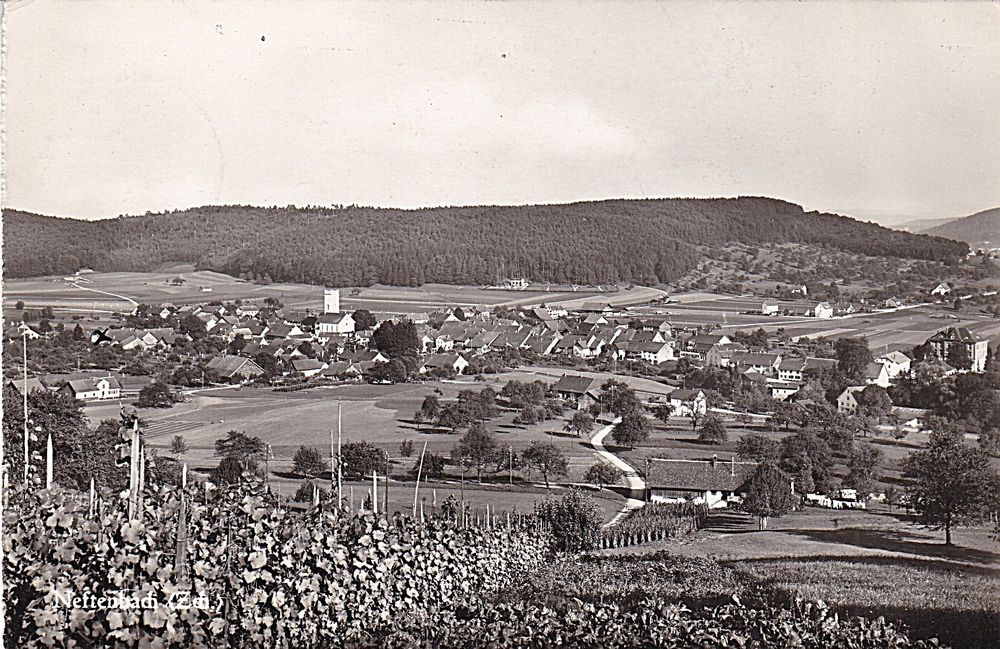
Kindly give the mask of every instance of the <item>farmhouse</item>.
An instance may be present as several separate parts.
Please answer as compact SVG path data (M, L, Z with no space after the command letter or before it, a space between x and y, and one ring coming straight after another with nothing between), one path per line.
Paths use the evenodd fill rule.
M771 398L778 401L783 401L789 397L797 393L799 389L799 384L795 382L779 381L772 381L767 383L767 388L769 389Z
M866 383L880 386L887 389L891 383L886 364L873 362L868 364L865 370L865 377Z
M423 364L420 370L421 374L434 369L450 370L458 374L463 374L470 364L461 354L451 354L441 353L430 356Z
M942 282L929 292L933 296L943 296L949 294L951 291L951 287L946 283Z
M834 308L827 302L821 302L814 307L813 312L813 316L817 318L832 318L834 315Z
M47 389L37 377L29 377L26 382L24 378L11 380L7 381L6 385L10 388L16 391L19 395L23 395L25 392L25 387L29 394L34 391L44 391Z
M69 381L59 390L80 400L99 400L120 398L121 392L121 387L117 379L111 376L96 378L82 379Z
M560 398L570 402L578 409L585 409L600 399L597 379L580 375L563 374L553 386L553 390L558 394Z
M224 355L212 358L206 366L210 370L222 378L241 380L249 380L261 376L265 373L263 369L251 359L237 356Z
M656 502L704 504L713 509L724 508L741 501L750 477L758 464L750 462L737 462L734 455L729 462L721 461L714 457L710 460L692 460L652 458L647 478L650 500Z
M305 377L308 378L320 373L327 367L326 364L318 360L309 358L297 358L292 361L292 366L296 372L301 374Z
M901 352L897 351L892 351L884 354L875 359L875 362L884 365L887 373L890 379L894 379L901 374L909 373L912 362L910 358Z
M780 311L780 305L775 301L771 300L767 300L762 303L761 308L761 315L777 315Z
M858 396L863 390L865 386L849 386L843 390L837 398L837 409L839 413L846 414L855 414L859 407Z
M699 389L679 389L672 392L669 396L669 402L672 408L672 414L675 416L685 417L690 416L694 413L702 415L707 414L707 397L703 391Z
M988 350L989 341L974 334L964 327L951 327L937 333L925 342L930 346L933 355L940 360L948 361L954 347L963 346L972 362L970 370L974 372L984 371Z
M639 346L639 353L642 360L657 365L674 358L672 345L662 342L653 342L651 343L641 343Z

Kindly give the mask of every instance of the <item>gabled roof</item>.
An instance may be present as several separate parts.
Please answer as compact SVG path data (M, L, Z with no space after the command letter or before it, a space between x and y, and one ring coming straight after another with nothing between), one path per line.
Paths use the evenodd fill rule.
M806 357L803 369L808 370L831 368L835 368L838 362L834 359L818 358L812 357Z
M911 362L911 359L900 351L892 351L881 355L877 358L897 364L905 364Z
M310 358L296 358L292 361L292 365L295 370L299 372L304 372L322 369L325 364L318 360Z
M330 324L337 325L344 321L346 318L351 317L351 313L324 313L316 317L316 324Z
M253 372L257 374L263 374L264 372L262 368L249 358L236 356L225 355L212 358L206 365L207 368L221 375L229 377L232 376L246 365Z
M699 389L682 389L684 388L675 390L669 394L669 400L690 401L696 399L699 394L703 394L703 391Z
M90 392L96 389L99 382L106 380L109 385L109 389L120 389L121 387L117 379L111 375L104 377L96 377L85 379L70 380L66 383L74 393L85 392Z
M37 377L28 377L27 382L22 378L10 380L6 383L18 391L18 393L23 395L25 391L24 389L25 385L29 394L34 391L45 391L46 389L44 385Z
M580 395L582 395L593 390L597 385L597 379L590 377L578 375L563 374L553 387L554 391Z
M964 327L950 327L950 328L940 331L930 338L930 341L934 341L949 342L953 341L967 343L975 343L984 339L970 332L968 328Z
M757 467L757 463L718 460L713 468L711 461L699 460L664 460L655 458L651 461L647 482L652 489L660 488L700 492L711 491L737 492L742 490Z

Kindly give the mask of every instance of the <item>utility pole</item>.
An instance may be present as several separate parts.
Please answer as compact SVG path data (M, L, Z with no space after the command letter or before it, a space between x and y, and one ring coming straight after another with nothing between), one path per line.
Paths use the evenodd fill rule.
M512 485L513 483L513 452L512 445L508 445L509 457L509 484Z
M336 480L337 506L339 510L342 502L342 402L338 402L338 428L337 433Z
M27 382L28 378L27 371L27 330L22 331L22 347L23 383L22 387L23 405L23 439L24 483L27 484L29 472L29 443L28 420L28 389Z

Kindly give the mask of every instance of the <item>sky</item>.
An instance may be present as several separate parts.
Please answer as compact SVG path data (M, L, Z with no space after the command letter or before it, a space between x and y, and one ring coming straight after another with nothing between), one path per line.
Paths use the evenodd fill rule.
M4 4L4 206L43 213L93 219L214 204L419 206L548 203L606 198L774 196L817 210L890 221L960 216L1000 205L1000 4L962 3L490 2L121 1L15 0Z

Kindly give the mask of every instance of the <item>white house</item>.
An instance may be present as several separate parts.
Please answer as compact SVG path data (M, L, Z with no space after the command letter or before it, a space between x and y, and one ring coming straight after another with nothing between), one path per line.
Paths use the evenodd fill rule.
M832 318L834 315L834 308L827 302L822 302L817 304L813 311L814 318Z
M121 387L117 379L111 376L105 377L74 380L69 381L61 390L80 400L94 400L117 399L121 394Z
M946 283L942 282L929 292L933 296L943 296L949 294L951 291L951 287Z
M645 361L657 365L667 361L673 359L673 346L664 342L653 342L651 343L643 343L639 345L639 349L640 357Z
M434 369L449 369L453 371L457 374L463 374L470 364L461 354L452 354L440 353L431 355L423 364L419 369L419 373L425 373Z
M874 384L884 388L889 388L891 382L886 365L881 363L873 362L866 367L865 373L866 383L870 384Z
M707 397L703 391L699 389L679 389L672 392L669 396L669 402L672 408L672 415L677 416L686 417L696 413L703 415L707 413Z
M858 396L863 390L865 386L849 386L843 390L841 394L837 396L837 406L838 412L845 414L853 414L857 412L859 405Z
M302 374L306 379L320 373L328 367L327 364L315 359L307 358L297 358L292 361L292 365L295 371Z
M894 379L900 375L909 373L911 367L912 361L908 356L898 351L892 351L884 354L875 359L875 362L884 365L890 379Z
M762 315L777 315L780 311L780 305L776 302L772 300L767 300L762 303L761 310Z
M710 460L669 459L652 458L647 478L650 500L654 502L703 504L712 509L724 508L742 501L749 480L756 468L757 463L737 462L734 455L728 462L714 457Z
M355 332L356 324L351 313L323 313L317 317L315 327L317 334L343 334Z

